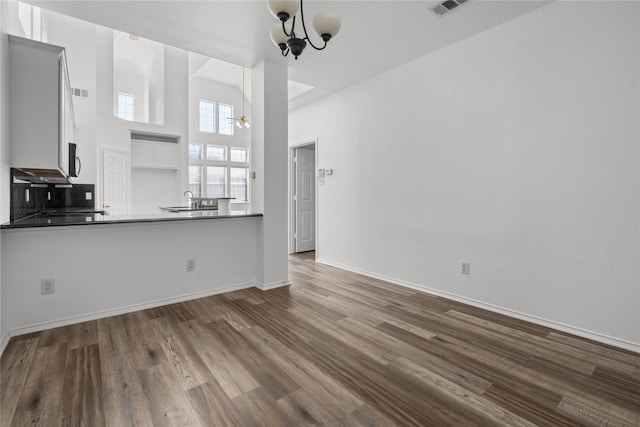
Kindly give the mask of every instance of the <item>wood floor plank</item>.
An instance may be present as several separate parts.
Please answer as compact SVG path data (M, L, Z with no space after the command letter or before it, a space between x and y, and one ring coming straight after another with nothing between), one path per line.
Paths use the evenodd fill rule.
M67 342L62 344L44 347L38 349L35 354L16 409L10 424L18 426L30 425L35 426L45 426L62 424L63 418L63 402L60 398L63 389L67 351Z
M182 382L182 388L185 390L207 383L213 379L211 373L179 326L170 321L166 317L161 317L150 321L153 329L159 340L160 346L164 352L169 364L174 367L175 371Z
M28 339L13 341L7 346L1 360L0 377L0 385L1 389L0 396L0 426L9 426L11 421L28 375L31 368L31 364L35 355L39 338L35 337Z
M293 425L298 426L308 425L304 419L298 418L289 418L285 412L281 410L274 400L266 393L262 389L257 388L234 398L233 403L238 413L242 414L243 419L239 425L246 426L264 426L264 427Z
M218 322L214 322L207 325L209 327L214 338L231 353L235 360L238 360L252 377L257 381L261 389L266 393L275 401L301 388L295 381L286 371L281 369L271 360L254 347L241 334L224 320Z
M423 380L425 384L434 389L436 393L445 395L452 400L452 404L456 406L461 406L477 415L477 424L485 424L511 426L533 427L535 424L526 420L511 412L464 388L405 358L399 358L395 363L400 369Z
M11 338L0 362L0 426L42 425L133 426L389 426L493 426L497 425L580 426L640 426L640 355L513 318L315 262L313 252L290 256L290 286L264 291L251 288Z
M189 389L185 392L190 403L199 419L201 425L206 426L217 426L234 427L243 425L243 417L238 411L222 388L213 380L210 382L202 384Z
M160 364L138 372L142 389L142 394L145 398L147 406L151 415L153 426L199 426L201 425L181 386L182 383L173 369L167 364Z
M102 395L103 401L103 408L107 425L113 427L151 427L153 424L142 386L135 364L127 354L119 357L103 358L101 366L103 391Z
M623 419L617 418L617 414L603 413L597 408L595 408L590 405L579 402L569 398L564 398L557 407L559 412L579 422L583 425L589 426L626 427L631 427L638 426L638 420Z
M102 402L101 365L98 344L93 344L85 347L70 349L67 356L65 379L62 394L65 398L63 402L65 424L75 426L92 426L99 427L105 425L105 418L103 413Z
M466 343L454 338L439 336L450 342L451 345L465 351L482 357L483 361L491 365L505 374L518 377L525 381L532 383L538 386L552 389L562 393L565 397L603 413L609 414L613 419L621 418L630 420L636 423L640 423L640 412L634 407L621 406L594 389L588 395L577 385L563 377L555 377L546 372L541 372L513 362L505 358L497 359L489 352L485 350L468 346Z
M288 348L260 327L255 327L243 331L243 335L254 345L258 347L262 353L290 375L302 389L310 391L316 400L323 403L323 408L330 410L332 417L345 417L363 405L363 402L350 393L340 384L327 375L314 364L300 355L293 349ZM330 418L321 414L322 419Z
M259 387L259 383L251 376L242 363L233 357L233 354L220 343L212 333L211 329L195 320L180 325L185 334L213 376L225 392L229 398L233 398Z

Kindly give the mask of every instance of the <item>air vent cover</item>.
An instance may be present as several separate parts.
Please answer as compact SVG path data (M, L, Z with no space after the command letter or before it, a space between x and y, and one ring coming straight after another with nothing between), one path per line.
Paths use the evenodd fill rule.
M446 0L431 8L434 13L440 16L444 15L463 4L468 2L468 0Z

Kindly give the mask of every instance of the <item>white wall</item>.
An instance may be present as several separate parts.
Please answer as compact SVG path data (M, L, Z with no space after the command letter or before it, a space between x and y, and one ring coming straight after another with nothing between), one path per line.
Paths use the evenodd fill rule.
M152 223L3 230L2 273L3 301L11 301L2 307L4 319L3 327L14 335L116 314L256 285L256 234L257 224L261 218L227 219L179 221ZM55 279L55 293L51 295L40 295L41 279ZM195 259L196 272L186 272L186 259Z
M640 207L639 152L640 22L637 2L557 2L291 112L289 144L319 137L319 168L334 168L334 175L326 178L318 193L320 249L322 261L460 298L608 342L640 350ZM460 275L460 261L471 262L471 275Z
M9 219L10 195L10 175L9 166L10 152L9 127L10 123L9 116L9 101L8 96L9 92L8 59L8 45L7 28L8 2L0 1L0 223L6 223ZM0 355L8 342L7 326L4 320L5 314L2 308L2 271L4 267L0 264ZM0 252L2 252L2 247L3 243L0 238Z

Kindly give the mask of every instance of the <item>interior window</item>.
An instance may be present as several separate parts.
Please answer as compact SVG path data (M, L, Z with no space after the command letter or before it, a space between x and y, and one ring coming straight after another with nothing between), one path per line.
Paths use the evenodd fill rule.
M225 197L226 183L226 167L214 166L207 166L207 192L206 197Z
M205 132L212 133L215 131L214 126L214 119L215 103L210 101L204 100L200 100L199 107L200 124L199 128L201 132Z
M234 107L230 105L223 104L219 104L219 109L218 107L219 115L218 113L219 122L218 124L219 134L224 135L234 135Z
M242 168L234 167L230 167L230 197L234 197L236 201L248 201L248 168L240 167Z
M216 161L226 161L226 146L213 145L209 144L207 146L207 160Z
M248 150L247 148L237 147L231 147L230 150L230 162L248 163L249 161Z
M130 121L134 121L135 116L134 113L134 105L135 101L134 99L134 95L123 93L118 93L118 117Z
M193 194L194 197L201 197L202 176L202 167L198 165L189 165L189 174L188 183L189 189Z

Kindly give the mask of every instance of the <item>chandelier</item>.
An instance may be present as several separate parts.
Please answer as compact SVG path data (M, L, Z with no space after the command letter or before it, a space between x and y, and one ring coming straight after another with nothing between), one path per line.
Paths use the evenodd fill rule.
M312 47L317 50L323 50L327 45L328 41L338 33L341 23L340 19L334 15L324 13L318 14L313 17L313 26L315 30L325 43L320 47L314 45L308 35L305 25L302 0L271 0L267 0L269 9L273 16L279 19L282 22L273 26L270 31L271 39L281 50L282 56L287 56L290 51L297 61L308 43ZM300 14L299 22L301 22L302 28L304 34L303 38L298 37L295 32L296 26L296 15L299 8ZM287 23L290 18L292 19L290 24Z

